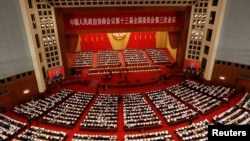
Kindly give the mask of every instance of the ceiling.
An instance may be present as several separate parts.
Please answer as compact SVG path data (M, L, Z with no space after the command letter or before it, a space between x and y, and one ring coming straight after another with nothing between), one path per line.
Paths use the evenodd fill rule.
M150 6L191 6L201 0L44 0L46 2L50 5L54 7L60 8L75 7L108 7L127 6L145 6L143 7Z

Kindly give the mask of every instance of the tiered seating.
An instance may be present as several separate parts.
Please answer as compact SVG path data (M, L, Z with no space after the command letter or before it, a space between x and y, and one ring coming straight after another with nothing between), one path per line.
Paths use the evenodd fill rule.
M213 117L213 121L217 124L230 125L234 124L237 125L243 125L250 124L250 113L247 111L236 106L234 106L222 113Z
M243 97L237 104L237 106L238 106L246 110L250 111L250 94L247 92L246 92Z
M195 141L193 140L200 141L207 141L208 139L207 134L208 136L208 125L211 124L208 120L203 120L205 121L201 121L197 123L194 123L190 125L179 128L178 127L175 131L179 138L183 141Z
M40 141L38 140L42 141L40 140L47 141L62 141L66 139L67 134L65 132L59 131L55 131L42 128L33 126L32 126L28 129L27 129L21 133L19 134L18 135L13 141L28 141L35 140Z
M169 63L170 61L170 60L164 52L163 50L159 49L152 49L154 48L150 49L151 48L147 49L146 50L146 51L153 63L153 64L164 63Z
M32 119L37 119L41 117L44 113L48 111L54 107L59 103L66 99L71 93L72 95L72 90L64 89L59 92L54 94L47 98L43 99L33 99L30 101L23 104L18 105L14 107L13 111L18 114L29 118Z
M125 135L124 140L127 141L174 141L173 137L170 135L168 131L161 131L159 132L145 133L139 134L135 134Z
M121 63L118 56L117 51L113 50L107 50L105 51L98 51L97 56L97 61L98 67L116 67L121 65Z
M109 135L92 135L78 134L74 134L72 140L73 141L88 141L86 140L91 141L117 141L117 136L113 135L107 136Z
M187 80L181 84L187 87L195 90L206 94L211 96L217 99L223 100L224 101L228 101L228 98L235 93L235 89L230 88L222 86L213 86L215 85L210 86L199 83L194 81Z
M209 89L210 87L208 94L209 95L221 100L228 101L228 98L235 93L235 89L227 88L229 87L219 86L210 86Z
M94 104L91 108L88 114L82 123L81 122L80 128L84 129L103 130L116 130L117 128L118 101L119 96L118 95L110 94L100 94Z
M45 116L42 119L42 121L47 123L54 124L66 127L70 127L73 128L76 122L80 117L93 97L94 94L93 93L81 92L79 91L72 95L67 100L51 111Z
M198 115L198 113L189 108L184 104L179 101L170 95L165 92L161 90L153 90L155 91L150 91L146 92L147 95L164 117L167 122L167 123L172 124L178 123L180 122L187 121L191 118L192 119L197 117Z
M76 53L75 59L73 63L72 67L91 67L93 62L93 52L89 51L85 51L87 52L82 52Z
M6 139L6 141L13 137L23 129L26 127L26 123L21 122L16 120L12 118L7 116L0 113L0 139L1 141L5 141Z
M125 60L125 64L126 62L127 66L132 65L141 64L146 65L150 64L149 63L146 58L145 55L144 55L142 50L132 49L130 50L125 50L124 49L123 54Z
M191 106L202 114L205 114L214 110L223 104L220 100L218 100L215 98L211 97L211 96L189 88L181 84L177 84L177 85L172 86L168 88L167 87L167 91L173 94L179 98L184 102L191 105Z
M123 105L124 109L123 113L124 117L124 128L127 129L138 129L151 128L158 127L162 125L161 121L159 120L157 116L151 108L147 103L144 97L139 93L133 93L131 94L124 94L123 97L124 98Z

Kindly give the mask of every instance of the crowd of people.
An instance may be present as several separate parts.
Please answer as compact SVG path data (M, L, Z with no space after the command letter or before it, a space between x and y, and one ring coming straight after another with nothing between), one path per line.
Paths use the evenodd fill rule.
M78 91L72 95L61 104L47 113L47 114L42 117L42 121L48 123L61 126L69 127L73 128L78 120L82 114L82 113L86 108L89 103L93 97L95 95L92 93L90 93Z
M117 51L113 50L104 50L102 51L98 51L97 56L97 66L100 67L119 67L121 63L121 62L117 53Z
M13 110L16 113L25 117L33 120L37 120L42 117L45 112L47 112L59 104L59 103L68 98L69 95L72 94L73 91L68 89L63 89L59 92L55 93L48 97L39 99L32 99L29 101L25 103L19 104L21 105L16 105Z
M169 87L165 90L168 90L166 91L174 95L180 99L185 103L188 105L192 106L195 109L202 114L205 114L210 112L221 106L224 102L223 99L226 99L228 95L229 94L223 96L225 97L220 97L222 96L217 93L217 95L209 93L210 92L206 93L206 91L201 91L205 89L207 90L208 88L205 86L199 84L199 83L187 80L185 82ZM213 91L215 90L209 89L211 91ZM230 93L230 91L227 92ZM192 84L191 86L189 85ZM225 92L220 92L223 93Z
M208 136L208 125L210 125L213 123L209 122L206 118L205 120L195 123L193 123L187 126L182 127L175 129L175 132L179 137L182 141L192 141L196 140L201 141L207 141L208 139L207 134Z
M116 130L117 128L118 110L118 99L119 99L118 95L106 94L100 94L88 113L88 114L84 120L81 124L81 129L96 130Z
M247 92L246 92L241 100L234 106L233 106L224 112L220 113L219 115L215 115L213 118L213 120L215 124L228 125L250 125L250 112L249 108L250 94Z
M124 119L124 128L128 130L134 129L138 129L143 130L147 128L151 128L158 127L162 125L161 120L160 121L156 114L151 108L141 93L133 93L131 94L124 94L123 97L123 105L124 109L123 113Z
M189 126L176 129L175 133L183 140L187 141L196 140L206 140L207 132L207 125L210 124L207 120L199 123L194 123L193 120L200 114L205 114L204 110L213 105L213 102L220 102L220 104L227 104L226 98L230 98L235 90L220 86L209 86L188 80L182 83L168 87L165 89L157 89L145 92L145 95L142 93L104 94L100 93L75 92L69 89L64 89L47 97L43 97L39 99L33 99L25 103L16 106L12 109L15 113L25 117L29 120L28 124L17 121L0 113L0 137L2 140L11 138L16 135L15 140L27 140L40 139L63 140L67 137L67 133L49 130L31 125L32 120L40 119L42 122L57 125L67 126L73 128L82 115L86 108L89 106L90 109L85 117L81 122L80 129L84 130L117 131L118 127L118 107L122 105L123 126L124 130L137 130L142 131L153 128L162 128L162 121L152 108L152 106L156 108L166 121L170 125L184 121L189 122ZM247 92L237 104L226 111L214 116L212 122L215 124L232 125L245 125L250 123L249 105L250 97ZM171 141L174 139L166 132L139 133L135 134L124 134L124 140L136 140L142 139L155 140L162 139ZM117 136L75 134L72 139L76 140L87 139L100 139L117 140ZM95 100L92 105L89 104L94 98ZM149 102L154 104L150 106ZM208 110L214 110L212 108Z
M174 124L179 123L184 121L188 121L197 117L199 113L190 108L186 105L175 98L166 92L162 90L159 89L159 90L150 91L146 92L147 95L154 104L155 106L161 113L164 117L167 123L172 124Z

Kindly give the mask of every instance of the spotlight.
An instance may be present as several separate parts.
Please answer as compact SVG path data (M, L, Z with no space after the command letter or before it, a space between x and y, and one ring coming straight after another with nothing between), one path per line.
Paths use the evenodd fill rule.
M225 77L224 76L220 76L219 79L221 80L225 80Z
M27 89L23 91L23 94L27 94L31 91Z

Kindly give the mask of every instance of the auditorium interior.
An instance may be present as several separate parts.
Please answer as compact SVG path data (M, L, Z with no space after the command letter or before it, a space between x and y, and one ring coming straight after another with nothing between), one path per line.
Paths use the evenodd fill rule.
M250 52L249 43L250 33L248 13L250 13L249 0L106 0L18 0L14 1L2 0L0 7L0 26L0 65L0 141L28 141L88 141L208 141L208 125L250 125Z

